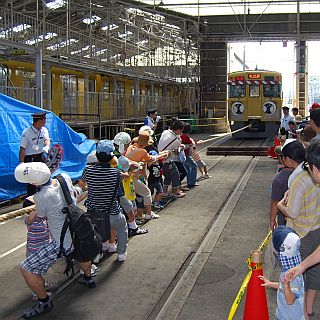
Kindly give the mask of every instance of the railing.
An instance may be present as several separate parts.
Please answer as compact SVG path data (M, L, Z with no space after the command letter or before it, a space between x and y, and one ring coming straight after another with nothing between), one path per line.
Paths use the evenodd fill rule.
M68 113L73 115L63 118L68 121L75 119L79 122L89 122L93 119L84 115L88 113L101 115L101 121L121 119L126 119L142 117L146 116L146 110L151 106L157 107L159 114L169 114L178 113L182 111L181 103L177 97L166 97L139 95L125 95L114 93L86 92L74 91L52 91L51 98L51 109L55 114L64 113ZM14 98L30 104L35 105L36 92L35 88L28 88L4 86L0 86L0 92ZM45 90L43 93L44 101L44 108L47 104L45 99L47 96ZM77 117L73 116L78 113Z

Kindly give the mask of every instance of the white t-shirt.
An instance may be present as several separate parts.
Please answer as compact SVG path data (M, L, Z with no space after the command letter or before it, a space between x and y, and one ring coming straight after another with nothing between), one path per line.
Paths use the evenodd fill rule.
M48 130L44 127L43 127L38 130L32 126L29 127L23 131L20 143L20 146L24 148L25 150L25 155L28 155L39 154L43 152L43 148L45 145L45 141L50 139L49 136Z
M290 115L284 115L281 119L280 129L281 128L283 127L286 131L289 131L290 130L289 123L290 121L294 121L294 117Z
M159 141L158 146L158 150L160 151L169 150L171 151L176 150L180 147L181 143L181 141L180 136L175 134L172 130L164 130L162 134ZM174 154L173 153L170 157L166 158L164 162L178 161L178 156Z
M41 190L34 195L34 200L36 207L35 211L37 216L42 217L46 217L48 222L48 226L51 234L54 240L60 245L60 237L62 229L65 219L65 214L63 214L62 209L67 206L63 193L58 180L54 180L50 185L41 187ZM64 240L64 248L69 249L72 244L71 236L69 230L67 230Z

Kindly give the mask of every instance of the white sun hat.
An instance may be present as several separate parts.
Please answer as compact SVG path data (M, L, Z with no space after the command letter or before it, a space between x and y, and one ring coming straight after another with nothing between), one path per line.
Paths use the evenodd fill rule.
M37 185L42 185L48 182L51 176L50 170L46 164L42 162L31 162L29 163L22 163L17 166L15 170L15 177L17 181L23 183L27 183Z
M154 133L154 131L147 125L145 125L143 126L139 129L139 134L144 131L147 131L151 137Z

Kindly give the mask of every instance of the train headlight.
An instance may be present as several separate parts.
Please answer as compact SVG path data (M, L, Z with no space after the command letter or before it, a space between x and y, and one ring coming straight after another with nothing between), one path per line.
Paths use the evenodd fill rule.
M245 107L244 107L243 103L239 102L234 102L231 106L232 113L235 115L242 115L244 112Z
M266 115L270 115L270 116L274 114L275 114L275 113L277 109L277 108L276 104L272 101L268 101L263 104L263 111Z

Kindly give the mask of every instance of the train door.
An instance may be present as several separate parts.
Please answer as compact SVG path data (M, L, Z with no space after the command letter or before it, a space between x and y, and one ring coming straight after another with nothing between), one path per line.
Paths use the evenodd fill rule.
M125 91L125 83L122 81L117 81L116 98L116 104L117 116L118 118L122 118L124 117Z
M257 81L252 81L252 82L248 84L248 94L247 109L246 107L248 119L249 118L259 118L262 116L261 99L262 98L261 87L260 83Z
M63 109L65 113L77 113L77 76L75 75L62 75L63 91L63 103L64 109Z

